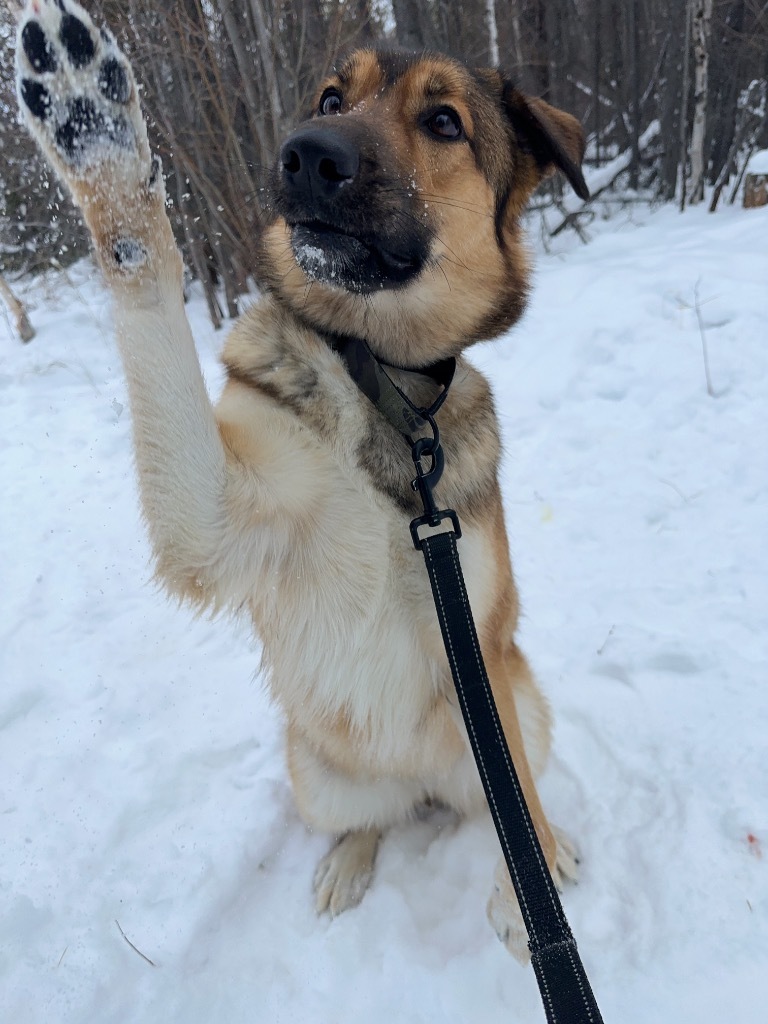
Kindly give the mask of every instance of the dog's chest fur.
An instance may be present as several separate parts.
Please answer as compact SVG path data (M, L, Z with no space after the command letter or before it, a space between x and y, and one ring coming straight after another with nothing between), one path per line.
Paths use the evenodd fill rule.
M268 531L260 528L261 568L246 599L256 623L275 696L290 715L319 716L328 722L344 721L367 750L369 762L414 762L414 747L423 746L431 717L449 692L449 674L423 560L410 541L409 520L421 512L409 482L415 474L407 444L358 390L337 354L318 336L268 299L246 314L235 328L223 352L230 379L217 412L223 436L234 458L257 472L266 448L284 465L281 486L295 493L284 505L291 511ZM493 601L497 568L479 510L496 496L496 462L498 447L493 409L485 379L462 362L454 390L439 417L448 465L437 501L456 508L463 520L462 557L472 604L479 624L487 618ZM424 749L424 760L434 769L435 752Z

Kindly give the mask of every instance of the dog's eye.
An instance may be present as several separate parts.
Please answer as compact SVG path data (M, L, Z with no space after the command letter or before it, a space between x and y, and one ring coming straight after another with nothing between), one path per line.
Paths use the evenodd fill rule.
M318 111L322 115L327 115L338 114L341 112L342 100L341 94L335 88L328 88L323 94L320 100Z
M444 107L430 114L424 123L428 130L434 135L442 139L455 140L462 137L463 131L461 120L458 114L450 108Z

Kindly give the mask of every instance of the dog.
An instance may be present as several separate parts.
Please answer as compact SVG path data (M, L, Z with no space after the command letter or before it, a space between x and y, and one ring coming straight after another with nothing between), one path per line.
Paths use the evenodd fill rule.
M362 48L345 58L318 88L310 117L285 138L270 191L273 216L261 239L258 272L265 295L236 322L222 353L228 379L215 411L207 395L184 310L181 261L166 213L163 176L150 151L132 70L108 30L99 30L74 0L29 0L20 15L17 54L19 99L30 130L82 210L114 302L118 340L128 381L140 491L159 578L170 593L201 609L247 609L261 643L271 692L285 719L288 768L298 809L305 823L336 838L313 879L317 911L337 914L359 903L368 887L382 833L431 801L468 816L487 809L455 694L422 559L410 540L409 521L422 510L410 483L415 471L404 439L358 389L333 343L338 336L364 340L401 389L420 407L435 400L435 386L425 369L451 356L458 362L451 394L437 416L447 465L436 493L440 506L456 509L464 529L460 549L480 641L499 714L548 867L556 880L575 875L573 848L547 821L534 782L547 764L551 713L515 640L518 609L498 480L499 430L489 383L464 357L466 348L509 330L525 308L530 276L519 217L541 179L560 170L580 196L588 194L581 169L584 141L577 119L521 92L496 69L476 69L444 56ZM506 866L500 858L487 908L501 941L523 962L528 956L525 930Z

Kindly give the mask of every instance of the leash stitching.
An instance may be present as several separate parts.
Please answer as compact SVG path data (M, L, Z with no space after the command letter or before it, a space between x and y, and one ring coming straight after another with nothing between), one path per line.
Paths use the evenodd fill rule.
M500 731L498 715L492 715L494 726L500 746L504 754L507 770L519 804L527 808L520 783L512 766L508 748L505 738ZM483 671L484 666L477 642L476 631L472 628L471 633L474 652L484 690L489 703L494 701L487 672ZM455 541L451 540L451 554L457 573L462 573ZM549 875L549 868L542 862L538 842L533 843L540 869ZM533 828L529 815L524 815L524 819L529 838L533 839ZM464 586L459 587L461 596L467 614L471 615ZM561 916L549 886L547 886L547 893L558 918Z
M482 750L478 740L473 719L469 714L467 718L475 743L475 747L487 786L487 790L494 807L506 850L517 884L522 885L513 859L509 842L504 823L501 818L490 781ZM458 667L451 637L448 633L448 643L452 665L466 705L466 694ZM436 588L441 609L445 618L445 608L439 580L436 579ZM520 893L528 918L533 920L521 886ZM425 547L430 563L434 564L428 543Z

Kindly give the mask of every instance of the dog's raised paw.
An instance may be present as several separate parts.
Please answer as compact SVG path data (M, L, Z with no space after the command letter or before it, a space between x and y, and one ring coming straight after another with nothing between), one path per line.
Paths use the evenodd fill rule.
M133 178L146 178L150 170L149 151L135 83L129 64L109 32L97 29L87 12L70 0L28 0L20 18L17 41L17 89L21 107L30 128L46 154L71 184L105 163L122 164Z

